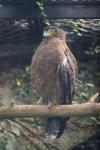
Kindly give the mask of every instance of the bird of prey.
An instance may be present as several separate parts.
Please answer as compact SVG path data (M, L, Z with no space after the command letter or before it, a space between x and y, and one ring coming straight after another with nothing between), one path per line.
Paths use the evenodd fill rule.
M37 49L34 55L33 55L31 67L31 72L32 84L38 95L42 97L43 99L44 104L50 105L49 104L50 102L54 104L54 103L63 105L66 104L71 104L72 102L72 98L74 90L74 81L76 80L77 76L77 63L75 58L68 47L66 43L66 33L64 30L57 27L52 26L47 30L49 31L45 31L44 34L45 37ZM55 139L61 136L66 126L66 121L68 121L68 118L62 117L50 117L46 119L45 132L44 134L46 139Z

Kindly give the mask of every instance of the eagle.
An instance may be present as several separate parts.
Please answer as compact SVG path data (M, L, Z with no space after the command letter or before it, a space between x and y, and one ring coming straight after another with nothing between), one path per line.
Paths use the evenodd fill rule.
M50 102L52 104L56 104L62 105L71 104L74 91L74 85L75 81L77 78L77 74L78 70L77 63L75 58L68 47L67 43L66 42L66 32L62 29L58 27L54 26L50 26L48 30L44 32L44 38L42 42L41 42L32 58L31 69L31 76L32 84L35 90L39 96L43 98L43 103L49 106ZM48 117L50 118L46 118L45 128L44 135L46 139L55 139L61 136L63 133L66 126L66 123L69 119L69 117Z

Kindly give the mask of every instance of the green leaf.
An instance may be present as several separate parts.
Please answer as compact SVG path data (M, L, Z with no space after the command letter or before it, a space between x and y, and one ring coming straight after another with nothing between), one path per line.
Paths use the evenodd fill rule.
M89 55L91 53L88 51L83 52L87 55Z
M5 147L5 150L14 150L12 146L12 143L10 142L9 141Z
M87 83L87 86L92 87L93 87L95 86L91 83Z
M40 10L44 10L43 3L37 1L36 3L37 5L40 9Z
M74 32L78 33L78 30L77 29L73 29Z
M18 128L14 127L12 127L12 131L11 131L14 135L19 136L20 136L20 130Z
M41 3L38 1L36 1L36 4L39 6L41 6Z
M97 117L91 117L91 121L92 120L98 124L99 125L100 125L100 121L95 118Z
M42 10L42 13L43 17L47 17L47 16Z

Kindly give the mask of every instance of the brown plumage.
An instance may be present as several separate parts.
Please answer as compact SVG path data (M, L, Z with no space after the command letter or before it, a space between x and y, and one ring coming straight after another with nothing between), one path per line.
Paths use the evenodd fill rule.
M74 82L77 77L77 65L76 60L71 52L68 47L66 43L66 34L64 30L60 29L57 27L51 27L48 32L49 33L47 37L43 40L37 49L32 59L32 84L39 96L42 96L45 104L48 104L49 101L58 103L59 104L69 104L71 103L74 87ZM48 120L47 118L47 123L45 132L46 132L45 136L48 138L56 138L61 135L65 127L66 118L49 118Z

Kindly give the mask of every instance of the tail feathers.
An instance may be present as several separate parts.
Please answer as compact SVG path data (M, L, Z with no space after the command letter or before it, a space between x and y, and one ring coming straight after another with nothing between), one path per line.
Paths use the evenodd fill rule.
M49 118L48 117L46 126L45 131L45 138L48 139L52 139L53 140L61 136L63 133L66 126L66 118Z

